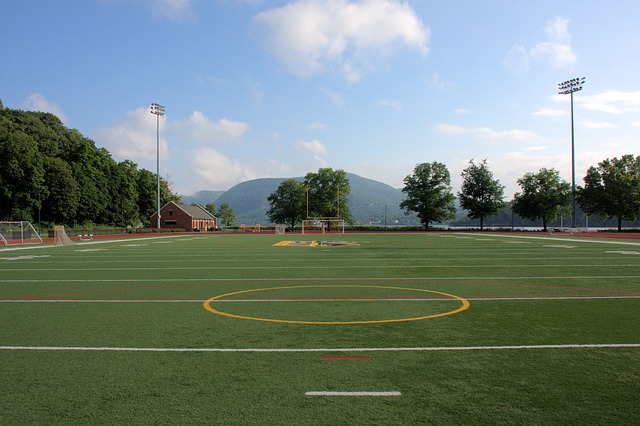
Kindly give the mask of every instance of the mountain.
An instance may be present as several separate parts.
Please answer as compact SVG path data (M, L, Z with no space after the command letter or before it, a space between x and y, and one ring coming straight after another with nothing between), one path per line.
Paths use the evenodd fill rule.
M351 189L349 196L349 205L355 224L403 225L420 223L414 215L408 216L398 207L404 196L401 190L377 181L361 177L355 174L347 173ZM217 208L224 203L228 203L235 211L238 224L271 224L266 214L270 207L267 197L274 192L285 178L262 178L243 182L231 188L209 203L215 203ZM187 204L193 202L191 197L182 197L182 201ZM305 179L302 177L295 177L301 181ZM216 191L200 191L207 192L212 193ZM194 194L193 199L198 198Z
M216 204L217 199L226 192L224 191L218 191L202 190L204 191L199 191L194 194L190 196L181 196L181 202L186 205L195 204L199 204L203 206L207 204Z

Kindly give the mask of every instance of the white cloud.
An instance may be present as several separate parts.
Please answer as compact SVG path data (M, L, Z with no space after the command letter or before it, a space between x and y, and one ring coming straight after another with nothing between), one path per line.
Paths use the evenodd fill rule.
M160 147L161 169L168 170L183 167L177 164L187 158L195 158L200 161L207 160L198 158L204 151L203 145L217 144L240 141L249 126L245 123L222 119L215 122L206 117L202 112L194 111L187 119L180 121L169 121L166 116L160 116ZM156 116L151 114L148 107L141 107L126 114L124 118L111 127L98 129L90 136L96 141L97 145L105 147L114 157L118 161L129 159L150 170L155 170L157 137ZM220 160L221 155L212 150L215 154L208 157ZM237 163L231 162L230 169L236 169L240 168ZM251 175L245 170L241 175L246 176ZM217 171L222 167L216 167Z
M278 8L257 14L254 21L266 29L269 48L278 59L300 76L307 77L323 72L327 68L337 67L347 81L354 82L360 80L365 73L373 68L373 63L385 56L399 44L403 44L416 48L426 55L428 51L429 29L425 27L413 9L407 3L400 3L394 0L364 0L360 1L340 0L300 0Z
M192 7L194 0L152 0L150 7L155 15L176 20L183 20L195 17Z
M435 73L432 75L431 82L431 86L432 86L441 91L445 91L448 90L454 86L452 83L442 80L439 74Z
M384 99L377 102L376 105L383 108L389 108L397 111L401 111L402 109L402 105L399 101L393 100Z
M542 108L532 114L535 116L546 117L563 117L568 115L569 113L568 111L564 110L548 108Z
M556 69L561 69L572 68L577 61L577 56L573 49L571 44L572 38L568 28L569 20L561 17L556 17L554 20L547 22L544 32L545 36L543 40L530 47L520 44L514 46L508 53L505 63L523 72L528 71L533 62L543 61L548 62Z
M321 165L319 166L323 167L327 165L325 158L328 154L328 150L325 144L316 140L311 141L298 141L293 144L294 150L299 151L308 152L312 154L316 164Z
M149 160L156 159L156 147L157 143L156 134L156 116L150 114L148 107L142 107L127 113L125 117L112 127L98 129L91 136L99 145L104 147L113 154L115 159L119 161L124 159L151 164ZM167 144L162 131L166 123L166 117L162 116L160 120L160 156L164 159L169 158Z
M627 92L616 90L609 90L597 95L587 95L581 94L575 97L574 101L589 110L614 114L629 113L636 113L640 111L640 91Z
M599 122L588 120L583 120L579 123L583 126L587 128L594 129L610 129L618 127L618 126L612 123L606 122Z
M323 143L316 140L312 141L298 141L294 143L294 147L299 148L312 153L318 156L325 156L329 153L326 147Z
M56 104L52 103L47 100L45 96L40 93L32 93L22 102L22 106L25 110L34 111L47 112L55 115L61 120L63 124L68 125L68 119L60 107Z
M308 125L308 129L314 131L322 131L327 129L327 125L323 123L317 122L313 122Z
M243 164L239 161L230 159L212 148L208 147L202 147L195 151L191 165L194 174L201 177L210 187L217 188L227 188L241 182L258 178L248 166Z
M241 122L233 121L223 118L216 122L212 121L199 111L194 111L188 119L176 122L170 124L170 130L179 134L182 140L188 140L201 143L219 143L239 141L249 128L248 124Z
M342 108L346 106L346 103L342 95L341 95L330 89L325 88L320 90L328 97L335 106Z
M538 145L544 145L549 142L542 136L530 131L515 129L504 131L496 131L486 127L478 128L468 128L460 126L448 124L440 124L433 127L441 135L448 137L453 137L468 136L480 141L485 144L517 144Z

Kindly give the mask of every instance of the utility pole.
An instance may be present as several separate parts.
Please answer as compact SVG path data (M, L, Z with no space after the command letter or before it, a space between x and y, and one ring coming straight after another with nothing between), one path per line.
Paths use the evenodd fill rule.
M576 197L575 174L575 154L574 131L574 114L573 93L582 90L586 77L581 78L575 78L558 84L559 94L570 94L571 98L571 145L572 167L572 223L572 228L575 228L576 208Z

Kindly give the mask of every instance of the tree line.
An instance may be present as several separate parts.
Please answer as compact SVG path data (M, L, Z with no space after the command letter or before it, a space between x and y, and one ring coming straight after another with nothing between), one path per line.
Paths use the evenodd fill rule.
M141 169L131 160L116 162L106 149L96 147L93 141L85 137L77 130L68 128L53 114L41 112L30 112L5 108L0 101L0 220L24 220L54 224L89 226L96 224L123 227L149 224L149 218L157 209L157 175L145 169ZM161 205L171 200L179 202L179 197L171 191L166 180L160 179Z
M640 220L640 156L625 155L620 158L607 159L589 168L584 179L585 185L576 187L575 194L570 184L563 180L557 170L544 168L536 172L528 172L516 181L522 190L515 194L510 204L511 211L522 218L542 222L543 230L547 230L549 224L562 215L567 216L572 214L572 201L580 205L584 213L604 218L616 218L618 231L622 229L622 220ZM310 217L340 217L348 223L352 219L345 200L350 188L345 171L326 168L314 173L308 173L303 182L293 179L286 179L268 198L271 207L267 214L273 222L286 224L291 230L304 219ZM402 191L406 196L399 206L408 214L415 212L426 230L432 224L454 219L456 213L455 196L452 190L450 173L445 164L438 162L416 164L412 174L405 177ZM504 199L504 186L494 177L485 160L476 164L473 159L461 174L463 180L461 188L457 194L460 204L470 219L478 219L482 231L485 219L496 214L508 204ZM346 207L341 211L337 209L342 203Z
M104 225L121 227L147 225L157 206L157 175L127 160L117 163L106 149L96 147L94 142L76 130L67 128L54 114L4 108L0 100L0 221L23 220L74 226ZM629 155L607 159L588 169L583 186L578 186L574 195L569 184L560 178L559 172L552 168L527 173L516 181L522 190L515 194L510 206L513 213L523 218L542 222L543 228L560 216L571 214L570 202L574 198L585 213L603 218L615 218L620 231L623 220L640 220L640 156ZM267 199L270 204L268 215L272 222L287 224L291 230L304 219L312 217L334 217L353 222L348 203L350 187L346 171L321 168L315 173L309 172L302 181L287 178ZM408 214L415 212L425 227L454 218L456 210L449 171L445 164L437 162L416 164L412 174L405 177L403 191L405 198L399 206ZM471 219L479 219L481 229L485 220L504 208L504 187L494 177L485 160L477 164L472 160L462 173L463 183L457 195L461 206ZM161 205L171 201L180 201L178 195L172 192L166 179L160 178ZM222 205L217 212L213 204L207 209L224 218L228 227L236 221L232 206Z

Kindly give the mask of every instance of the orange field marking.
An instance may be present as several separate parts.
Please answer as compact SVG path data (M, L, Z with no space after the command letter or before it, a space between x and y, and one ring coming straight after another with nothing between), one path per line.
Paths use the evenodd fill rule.
M452 315L466 310L470 307L470 303L464 298L450 294L436 291L411 288L384 286L356 285L314 285L310 286L287 286L267 288L252 289L233 292L212 297L206 300L203 305L206 310L215 314L238 319L279 323L321 325L344 325L367 324L393 323L402 322L415 321ZM388 289L420 292L434 294L459 301L462 305L456 309L436 314L422 316L393 319L368 320L354 321L308 321L254 317L239 315L221 311L216 309L211 306L212 302L231 296L255 292L279 290L284 289L306 289L309 288L365 288ZM300 302L311 302L308 300L304 300Z

